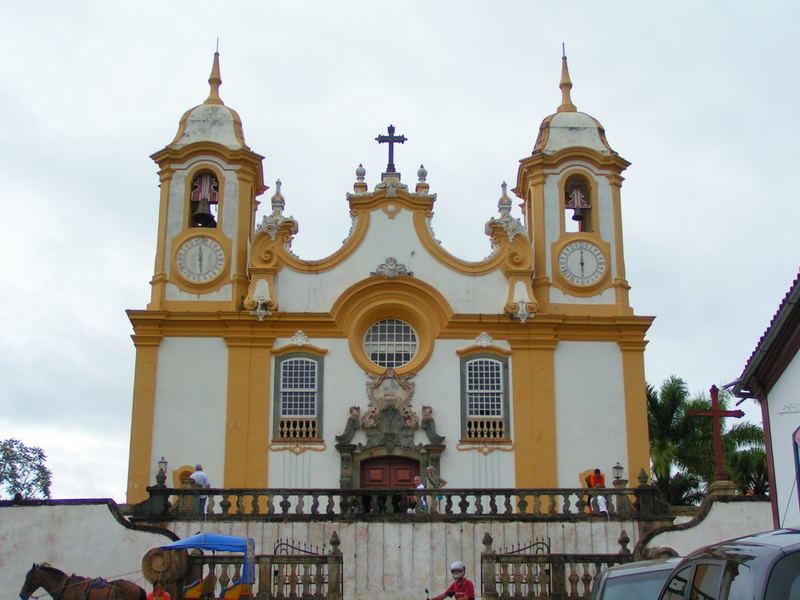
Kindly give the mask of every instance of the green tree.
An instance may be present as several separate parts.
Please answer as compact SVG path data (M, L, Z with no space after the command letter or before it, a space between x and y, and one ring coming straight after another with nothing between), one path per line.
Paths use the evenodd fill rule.
M653 480L662 498L671 504L682 505L695 504L704 496L704 488L715 479L716 469L712 418L689 416L689 410L710 410L711 402L703 393L690 400L687 384L682 379L673 375L664 382L659 390L647 385L648 422ZM723 454L726 471L744 493L749 489L763 490L758 450L763 453L763 431L756 425L739 421L726 431L723 417ZM723 390L719 397L721 409L727 409L731 399L730 394ZM766 462L764 458L763 473L766 473Z
M50 497L50 489L52 474L45 464L46 456L43 450L37 447L29 447L18 440L11 438L0 441L0 491L4 490L11 498L18 494L24 498Z

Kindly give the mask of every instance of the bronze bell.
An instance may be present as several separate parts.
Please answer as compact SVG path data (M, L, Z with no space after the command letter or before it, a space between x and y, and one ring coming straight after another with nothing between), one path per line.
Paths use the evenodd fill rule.
M573 212L572 219L574 221L582 221L585 219L586 209L580 207L576 207Z
M216 227L216 222L214 217L210 210L208 198L201 197L191 217L191 227Z

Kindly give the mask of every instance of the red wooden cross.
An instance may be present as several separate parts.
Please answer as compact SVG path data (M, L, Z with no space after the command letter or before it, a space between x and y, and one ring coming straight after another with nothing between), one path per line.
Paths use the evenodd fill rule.
M692 416L702 416L713 417L712 428L714 435L714 445L716 464L716 480L726 480L727 476L724 470L721 431L721 417L730 417L741 418L745 413L741 410L720 410L718 394L719 391L715 384L710 388L711 404L711 410L693 410L687 411L687 415Z

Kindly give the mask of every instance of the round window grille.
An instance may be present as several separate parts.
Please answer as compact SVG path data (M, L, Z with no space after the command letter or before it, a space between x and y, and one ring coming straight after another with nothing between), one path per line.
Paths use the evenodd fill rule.
M418 350L418 340L416 332L408 323L398 319L383 319L371 325L365 334L363 348L368 358L375 364L385 368L401 367L409 363L415 356Z

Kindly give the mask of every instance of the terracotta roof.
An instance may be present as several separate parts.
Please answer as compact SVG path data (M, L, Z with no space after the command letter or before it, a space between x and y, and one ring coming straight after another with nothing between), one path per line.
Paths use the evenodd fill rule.
M733 389L735 395L742 398L760 396L769 391L797 352L800 339L800 305L797 301L800 297L800 271L796 277L747 362Z

